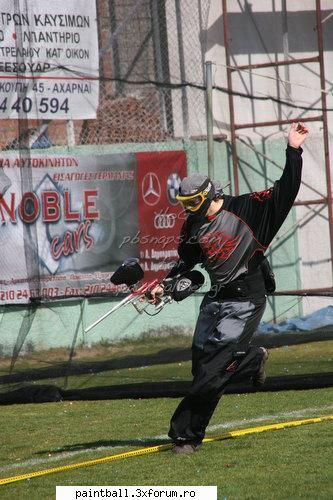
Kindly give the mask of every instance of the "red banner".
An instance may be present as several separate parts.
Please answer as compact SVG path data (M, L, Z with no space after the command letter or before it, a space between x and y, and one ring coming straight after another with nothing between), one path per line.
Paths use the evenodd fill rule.
M184 212L181 205L175 197L178 192L180 181L186 174L186 154L182 151L173 151L169 152L137 153L137 183L138 191L137 195L138 205L139 239L139 254L140 262L145 271L145 279L163 278L178 257L177 251L179 235L184 219Z

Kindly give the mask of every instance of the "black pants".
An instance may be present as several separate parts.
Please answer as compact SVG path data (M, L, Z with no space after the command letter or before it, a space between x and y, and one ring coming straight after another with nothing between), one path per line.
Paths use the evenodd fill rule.
M202 304L194 336L192 350L192 367L193 381L188 394L180 403L171 420L169 435L174 442L181 441L201 442L205 434L206 428L222 394L230 380L237 381L248 379L258 371L262 360L263 353L260 348L250 347L249 343L263 315L266 302L266 298L252 300L217 302L206 296Z

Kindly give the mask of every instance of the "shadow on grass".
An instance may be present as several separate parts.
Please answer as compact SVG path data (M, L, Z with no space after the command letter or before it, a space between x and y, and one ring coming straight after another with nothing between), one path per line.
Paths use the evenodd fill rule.
M91 361L71 360L64 362L53 362L51 366L36 368L18 368L15 373L0 376L0 404L40 403L70 400L93 400L138 398L183 397L187 392L191 382L187 380L169 380L139 382L134 379L130 384L112 385L112 377L110 377L111 385L101 385L97 376L94 381L96 385L89 387L67 388L67 379L71 376L87 375L89 378L102 372L146 366L159 365L188 361L191 356L191 349L187 347L173 347L142 355L129 355L114 359L108 359ZM278 376L268 377L263 391L293 390L305 390L333 386L333 372L325 372L321 373L308 373L297 375ZM252 385L247 383L230 383L226 390L226 393L254 392ZM288 344L299 343L300 338L305 338L302 334L296 333L294 342ZM267 347L271 341L265 343L258 336L255 341ZM56 379L64 376L65 380L64 384L58 383ZM319 340L312 331L311 341ZM321 335L320 340L327 340Z
M0 385L20 383L20 382L39 381L64 377L84 375L91 375L108 371L156 365L189 361L191 358L191 349L188 347L174 347L143 355L132 355L114 359L109 359L94 361L78 361L71 359L61 362L53 362L47 367L28 369L19 369L15 372L0 376ZM333 336L333 331L318 331L316 332L293 332L281 334L273 334L255 335L252 344L262 346L268 348L280 347L286 345L293 345L310 342L332 340Z
M164 438L144 438L140 439L116 440L100 440L92 442L78 443L71 445L67 445L60 448L49 450L42 450L36 453L36 455L40 455L60 453L78 451L82 450L83 451L100 449L100 448L123 447L129 446L150 447L158 446L171 443L170 439Z
M143 366L148 366L160 364L165 364L183 361L187 361L191 359L191 350L188 348L173 348L163 350L152 354L139 356L135 355L116 359L108 359L101 361L78 361L72 360L60 363L56 362L51 366L41 368L27 369L10 374L0 376L0 384L6 384L31 381L44 380L52 378L57 378L67 376L74 376L88 374L100 373L105 371L109 371L130 368L135 368Z
M0 395L0 404L6 404L41 403L61 401L90 400L135 399L142 399L168 397L182 397L187 394L191 384L191 381L164 381L160 382L148 382L136 383L80 389L63 390L53 385L40 385L36 384L19 388ZM269 392L289 390L301 390L325 388L333 386L333 372L327 372L325 373L312 373L304 375L293 375L273 377L268 377L260 392ZM230 383L225 389L225 394L259 392L251 383L238 381L238 383Z

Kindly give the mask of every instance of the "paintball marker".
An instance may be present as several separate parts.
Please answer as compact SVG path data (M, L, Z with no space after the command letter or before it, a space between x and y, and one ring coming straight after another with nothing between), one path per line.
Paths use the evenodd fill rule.
M164 281L164 292L162 297L157 297L154 305L148 302L151 297L150 292L159 284L157 279L150 282L145 282L139 286L138 284L144 276L144 272L137 258L130 258L125 260L117 270L112 275L110 281L116 285L126 285L130 291L128 295L114 307L85 329L85 333L87 333L98 324L111 314L128 304L132 304L139 314L145 313L151 316L158 314L163 309L165 305L173 301L179 302L186 298L201 287L204 282L204 277L202 273L195 270L177 275ZM149 312L149 307L154 307L154 313Z

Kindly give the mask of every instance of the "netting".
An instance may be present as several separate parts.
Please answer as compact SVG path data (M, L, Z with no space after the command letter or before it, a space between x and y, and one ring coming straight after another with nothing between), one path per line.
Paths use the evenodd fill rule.
M1 324L0 345L1 393L18 390L17 397L29 401L77 396L70 390L87 388L90 397L107 397L111 386L128 379L128 369L148 364L188 362L189 338L202 296L198 295L183 306L172 306L153 322L125 310L87 335L84 328L119 300L109 285L110 274L125 256L138 255L149 266L170 263L173 249L165 249L163 240L158 258L151 258L152 248L145 248L137 235L141 219L147 219L147 213L138 214L140 191L133 179L144 182L145 173L156 172L155 180L169 182L168 198L172 213L161 213L152 205L155 226L173 224L175 211L172 195L177 186L179 174L189 171L207 172L207 128L205 60L214 58L214 99L215 175L231 193L234 186L230 141L230 119L228 97L232 93L239 121L256 121L271 112L274 120L316 115L323 111L318 95L318 70L315 63L308 63L301 74L296 66L282 77L275 69L236 73L233 91L228 87L224 59L220 60L223 43L222 2L199 1L98 0L96 4L96 36L98 40L98 76L86 72L87 47L78 48L74 54L75 64L57 63L55 53L46 77L57 75L73 80L70 90L76 97L87 96L85 104L89 110L94 108L94 84L98 86L96 117L79 118L68 116L63 82L55 101L37 94L37 115L32 117L28 110L34 103L23 76L21 82L3 82L0 90L11 95L11 112L18 116L0 120L0 146L3 152L0 173L1 213L0 243L3 250L3 265L12 275L1 282ZM331 288L327 207L300 207L290 217L272 246L271 255L280 290L311 288L314 274L320 276L320 287ZM285 127L279 126L275 129L238 132L239 169L243 191L269 186L279 176L284 163ZM24 210L9 196L14 185L19 193L34 193L38 199L43 191L51 192L44 215L50 220L57 211L57 196L68 201L62 207L70 220L57 231L64 235L69 227L74 237L67 250L79 240L89 246L88 222L81 216L99 211L100 219L94 218L93 234L99 246L97 261L80 261L84 272L79 273L70 254L64 265L52 257L49 244L58 234L52 222L45 227L21 222L37 213L35 195L27 199ZM270 61L283 58L280 42L270 39L266 15L275 14L266 4L256 18L246 2L227 2L233 13L231 27L236 30L231 41L232 63L262 62L262 53ZM25 20L39 2L14 0L16 62L20 67L26 60L21 49L38 50L44 41L27 38ZM310 298L270 296L266 321L277 321L302 314L302 305L311 309ZM94 206L93 195L86 194L86 207L82 207L76 181L71 201L64 193L69 190L65 175L75 175L77 157L81 174L90 178L89 190L101 185L105 197L102 206ZM319 167L306 173L302 187L305 198L325 197L327 193L321 160ZM81 33L78 24L88 23L88 17L76 9L69 16L55 19L60 23L76 25L63 28L62 33ZM58 177L41 175L41 156L63 159ZM316 125L315 136L307 152L314 162L322 155L321 128ZM320 234L320 258L313 257L311 237L299 238L308 224L315 228L305 234ZM148 339L141 339L147 350L140 343L118 348L110 344L149 331ZM8 219L20 229L20 235L8 245L10 230ZM47 33L53 34L52 17L37 19ZM68 291L59 287L58 278L68 273ZM128 183L115 183L109 189L105 173ZM23 262L28 279L26 288L19 282ZM164 332L170 335L172 352L164 348ZM0 98L0 113L7 112L8 101ZM57 50L67 51L65 39L60 39ZM253 22L256 36L242 28ZM7 395L2 402L14 402L17 395ZM161 335L162 342L154 344L154 331ZM332 299L327 297L316 302L323 307ZM52 8L63 8L64 2L57 0ZM131 358L136 349L144 349L136 359ZM71 299L60 301L54 299L67 294ZM1 18L3 27L9 27L8 18ZM87 280L96 280L87 293ZM332 102L328 100L326 112L332 112ZM18 251L21 239L24 243L23 253ZM327 355L323 371L329 372ZM104 286L106 298L98 298ZM292 56L302 49L296 44ZM118 255L110 260L110 249ZM126 238L130 239L131 247L124 244ZM313 45L305 47L312 53ZM14 172L14 164L21 167ZM311 44L315 37L311 31Z

